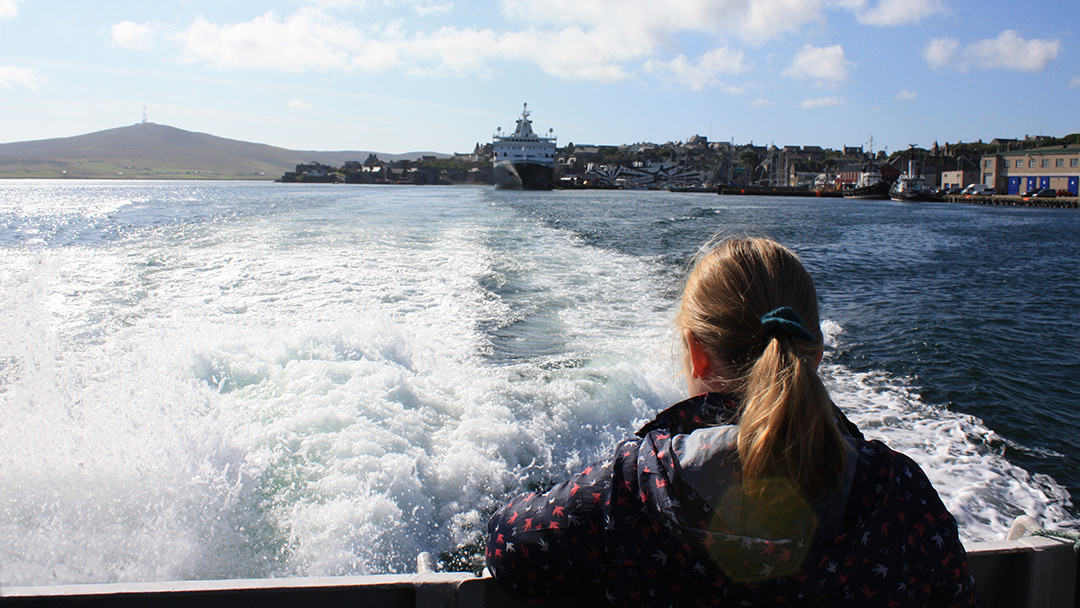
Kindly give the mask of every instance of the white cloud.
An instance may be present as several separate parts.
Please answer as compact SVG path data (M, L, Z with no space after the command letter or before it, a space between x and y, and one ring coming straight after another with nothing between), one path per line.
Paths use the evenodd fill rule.
M382 0L374 4L393 5L413 5L413 10L417 15L424 16L443 13L450 11L454 5L452 1L412 0ZM364 9L373 3L369 0L305 0L301 3L322 9L335 10Z
M1060 41L1039 39L1033 40L1023 40L1015 31L1007 30L994 39L989 39L976 42L968 46L965 52L976 66L988 69L998 67L1011 70L1029 72L1041 71L1049 62L1054 60L1062 50Z
M310 103L300 98L294 98L286 101L285 104L286 107L291 109L302 110L310 109L311 105Z
M962 71L972 68L983 69L1002 69L1025 72L1036 72L1042 70L1061 53L1063 47L1060 41L1044 39L1025 40L1012 30L1006 30L996 38L976 41L961 49L956 39L936 39L931 41L923 51L923 57L933 68L938 69L948 67Z
M628 37L647 40L649 44L675 43L683 32L723 33L736 35L754 44L761 44L797 30L806 23L823 20L826 4L831 0L681 0L677 2L658 2L652 0L501 0L503 14L530 24L564 26L575 25L593 30L609 29Z
M917 95L916 93L911 91L906 90L902 90L897 93L896 99L901 100L911 100L916 99Z
M1071 78L1068 85L1071 88L1080 88L1080 75L1076 75Z
M585 79L607 82L622 80L628 76L626 63L649 56L654 50L653 43L643 38L626 37L611 29L584 30L576 25L559 30L544 31L531 28L521 32L498 34L498 47L490 49L500 56L534 62L547 73L564 78Z
M307 0L292 14L271 12L243 22L213 22L201 16L171 38L181 46L181 60L226 69L267 69L295 72L323 71L366 72L400 71L416 76L447 75L493 76L500 63L528 62L555 77L606 82L622 81L638 71L695 90L717 87L733 92L743 92L724 83L720 78L747 70L748 62L739 46L728 43L699 56L687 51L688 40L744 41L753 46L797 31L808 23L823 22L830 11L853 11L876 23L899 22L884 16L896 0L679 0L670 4L647 0L499 0L504 25L495 28L448 26L435 31L423 30L415 18L388 21L352 19L344 10L389 5L422 15L464 10L450 0ZM846 81L854 64L845 58L842 46L819 48L806 45L783 74L832 86ZM125 22L114 26L113 41L127 48L141 48L163 39L160 27ZM921 16L946 0L914 0Z
M801 107L805 109L811 109L820 107L824 107L842 105L846 102L843 99L835 97L821 97L808 99L801 102Z
M414 65L422 65L435 59L439 60L428 71L448 71L455 74L473 74L486 75L490 73L487 63L498 51L499 41L497 34L491 30L458 29L444 26L430 36L414 36L409 42L409 47L401 49L403 57ZM423 68L413 68L414 73L418 73Z
M848 66L852 64L845 59L844 52L841 44L828 47L817 47L807 44L795 55L789 67L782 72L784 76L796 79L811 79L816 81L820 84L834 85L845 81L848 77Z
M635 37L644 37L654 44L675 43L684 32L735 35L752 44L762 44L798 31L807 24L824 22L830 11L842 10L854 12L860 23L879 26L900 25L917 23L929 17L947 12L946 0L876 0L876 4L869 6L870 0L680 0L676 2L657 2L653 0L501 0L502 11L506 15L530 24L565 26L576 25L588 29L611 28Z
M44 81L44 77L34 69L14 66L0 66L0 85L10 91L16 86L22 86L36 91L37 86Z
M946 7L943 0L880 0L877 5L872 8L859 8L856 12L856 16L861 23L878 26L891 26L918 23L925 18L946 12Z
M959 43L956 39L950 38L944 38L931 40L924 49L922 55L932 68L937 69L948 66L953 63L957 51L959 47Z
M337 9L364 8L368 4L367 0L308 0L308 4L314 5L322 8Z
M738 34L750 43L761 44L790 33L795 32L805 24L824 20L823 2L815 0L754 0L748 3L748 9L744 18L736 13L728 29ZM723 3L734 6L742 3Z
M406 46L403 34L397 26L388 26L380 31L366 31L350 23L329 18L316 9L304 8L284 20L271 11L251 21L227 25L217 25L200 17L177 37L183 43L186 61L211 63L223 68L265 68L296 72L311 70L346 69L350 70L379 71L403 67L402 52Z
M154 30L151 26L144 24L140 24L129 21L124 21L112 25L110 29L110 34L113 40L113 43L122 48L129 49L143 50L150 49L153 45L155 36Z
M272 12L247 22L219 26L200 17L189 28L178 35L187 61L208 63L223 68L262 68L289 71L332 70L379 72L401 68L416 76L436 73L489 74L488 63L496 59L524 60L534 63L547 72L561 77L589 79L605 82L619 80L628 76L624 63L649 55L653 49L648 43L631 38L611 35L612 31L586 31L574 26L551 32L531 28L518 33L444 27L431 34L405 34L400 23L363 28L343 20L331 19L317 9L303 8L285 19Z
M0 19L14 19L18 14L18 6L21 0L0 0Z
M647 72L657 74L664 78L680 83L696 91L721 84L717 78L720 75L736 75L748 69L742 51L733 51L726 47L721 47L707 52L695 61L690 61L686 56L681 54L671 61L647 60L644 65ZM733 93L735 89L728 87Z
M771 101L763 98L758 98L753 101L751 105L755 107L769 107L773 105Z
M433 4L427 4L421 5L419 4L414 7L416 14L423 17L451 12L454 6L452 2L443 2L445 3Z

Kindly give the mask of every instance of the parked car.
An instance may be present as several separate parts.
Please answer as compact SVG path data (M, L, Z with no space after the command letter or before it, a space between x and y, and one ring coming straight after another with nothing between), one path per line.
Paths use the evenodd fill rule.
M1056 198L1057 194L1057 191L1052 189L1039 189L1029 193L1029 197L1040 198Z
M993 188L984 184L970 184L963 189L962 194L966 195L987 196L991 196L995 193Z

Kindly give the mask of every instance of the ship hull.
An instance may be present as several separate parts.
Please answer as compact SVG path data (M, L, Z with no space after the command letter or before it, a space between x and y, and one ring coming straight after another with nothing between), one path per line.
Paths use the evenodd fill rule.
M847 199L881 200L890 198L889 186L886 182L879 182L872 185L854 188L844 191L843 197Z
M513 161L498 161L494 167L494 180L496 188L503 189L546 190L552 189L554 184L553 176L554 172L554 166L529 162Z
M941 200L930 191L926 190L898 190L894 189L889 191L889 198L894 201L899 202L937 202Z
M894 201L901 202L934 202L940 200L935 196L933 192L926 188L921 178L910 178L905 175L901 176L895 184L889 189L889 198Z

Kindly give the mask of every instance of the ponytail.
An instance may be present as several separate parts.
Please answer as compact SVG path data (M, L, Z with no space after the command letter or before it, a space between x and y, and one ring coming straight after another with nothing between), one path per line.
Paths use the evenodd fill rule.
M763 353L754 363L745 377L737 447L743 471L743 484L748 496L758 495L762 480L777 478L788 480L808 502L814 503L839 488L846 461L846 450L833 414L833 404L816 370L815 355L802 352L790 336L772 336Z

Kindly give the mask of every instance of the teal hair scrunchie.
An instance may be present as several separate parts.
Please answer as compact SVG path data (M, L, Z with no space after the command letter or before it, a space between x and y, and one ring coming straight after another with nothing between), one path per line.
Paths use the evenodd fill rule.
M808 342L816 342L817 338L806 328L804 320L798 312L790 307L784 306L773 310L761 316L760 320L762 327L771 333L778 332L784 333L794 338Z

